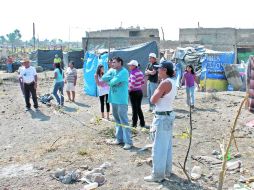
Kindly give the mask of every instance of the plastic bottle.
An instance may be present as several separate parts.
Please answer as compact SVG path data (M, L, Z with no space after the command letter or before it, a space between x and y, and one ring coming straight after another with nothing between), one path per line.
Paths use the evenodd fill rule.
M227 156L227 160L231 160L231 147L230 145L229 150Z
M92 183L90 183L84 186L82 190L89 190L96 189L98 187L98 183L96 182Z
M228 84L227 90L229 91L233 91L234 90L232 85L230 84Z

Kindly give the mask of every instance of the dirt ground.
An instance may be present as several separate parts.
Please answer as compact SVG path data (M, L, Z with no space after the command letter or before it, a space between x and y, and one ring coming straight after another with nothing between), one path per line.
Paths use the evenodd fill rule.
M189 109L185 103L185 93L183 89L179 90L175 105L176 118L174 127L173 154L173 176L168 180L161 183L148 183L143 181L143 177L150 174L151 166L144 161L151 156L151 149L140 151L145 145L152 143L148 138L148 134L140 130L133 135L134 147L131 151L126 151L120 146L107 145L106 140L112 137L114 127L112 123L105 120L99 120L100 112L98 98L85 95L83 91L83 85L82 70L79 70L76 103L66 102L63 110L59 111L53 105L49 107L40 103L40 111L24 111L25 103L16 79L17 74L0 73L0 84L0 189L11 190L40 190L54 190L58 189L79 190L85 185L80 182L65 185L49 176L58 168L65 168L69 170L78 169L87 164L89 168L95 168L106 162L110 162L112 166L105 171L107 182L98 188L103 190L152 190L156 189L169 190L197 190L216 189L218 181L221 164L215 165L192 159L191 157L206 156L216 158L212 154L213 150L220 151L220 144L228 135L240 104L246 94L242 92L222 92L212 93L196 92L196 109L192 112L193 130L193 139L189 158L186 165L189 172L194 165L200 166L202 170L202 175L200 179L189 183L179 164L183 164L188 144L188 140L184 134L189 126ZM231 152L232 161L237 160L242 160L241 171L235 171L227 172L223 189L231 189L238 181L240 176L249 177L254 176L254 127L246 127L245 123L254 118L247 110L243 109L238 121L235 137L241 157L233 159L233 155L238 152L233 144ZM52 72L39 73L39 79L38 96L52 91L52 80L48 76L52 76ZM151 124L153 116L148 110L147 101L145 97L142 105L147 125ZM131 120L131 110L129 106L129 117Z

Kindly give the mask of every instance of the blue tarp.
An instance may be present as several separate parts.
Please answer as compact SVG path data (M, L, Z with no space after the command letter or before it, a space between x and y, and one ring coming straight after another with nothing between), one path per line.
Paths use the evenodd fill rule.
M134 59L138 61L140 65L142 70L144 71L148 63L149 59L149 54L154 52L157 56L158 54L158 49L157 45L155 41L151 42L133 46L123 49L115 50L111 52L110 53L109 57L111 58L116 57L120 57L123 59L124 63L124 67L128 67L126 65L129 61ZM83 68L84 70L84 90L87 95L96 96L97 96L97 90L96 83L94 77L94 75L99 64L103 64L105 72L108 70L108 63L107 65L108 58L108 54L106 53L100 56L95 55L94 53L86 52L84 62Z
M115 57L120 57L123 59L125 67L130 60L136 60L139 62L141 70L144 71L149 61L149 54L151 53L155 53L157 56L158 58L158 47L156 42L154 41L150 42L132 46L128 48L120 49L112 51L109 56L110 58Z
M87 95L93 96L97 96L97 88L96 83L94 77L95 72L96 74L97 67L99 64L103 64L104 65L104 69L105 73L108 69L108 65L107 62L108 58L108 54L104 54L100 56L95 55L97 54L86 52L84 62L83 68L84 78L84 90Z
M211 52L205 53L203 58L202 59L202 67L201 80L203 80L206 73L206 78L211 79L225 79L226 81L226 75L225 77L223 65L226 64L233 64L234 62L235 55L234 52L217 52L213 51Z

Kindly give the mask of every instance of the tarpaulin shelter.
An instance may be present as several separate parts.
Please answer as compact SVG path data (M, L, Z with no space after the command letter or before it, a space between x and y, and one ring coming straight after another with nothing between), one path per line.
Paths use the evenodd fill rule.
M140 44L125 48L115 50L111 52L110 51L109 58L116 57L121 57L123 60L125 65L126 64L132 60L136 60L139 62L141 70L144 71L149 61L149 54L151 53L155 53L157 56L158 58L158 47L156 42L155 41L149 42Z
M84 56L84 51L82 50L77 50L79 51L74 51L64 52L63 55L63 60L65 67L67 67L69 62L72 61L74 62L74 67L78 69L83 68L83 66L84 60L83 62Z
M37 60L37 61L38 66L40 66L45 70L52 70L54 69L53 65L54 59L56 54L59 54L58 55L62 60L63 58L63 54L62 50L38 50L34 52L33 55L31 55L33 58L33 60Z
M114 50L108 54L109 53L106 53L100 56L90 52L86 52L84 62L84 90L86 94L93 96L97 96L97 90L94 75L96 71L98 64L103 64L105 72L106 72L108 68L108 63L107 65L108 58L119 57L123 59L124 63L124 67L126 67L128 62L133 59L138 61L140 65L140 69L144 71L149 61L149 53L156 53L157 56L158 54L158 49L157 44L154 40L153 42L144 43L142 44L136 45L122 49ZM144 95L146 94L144 91Z

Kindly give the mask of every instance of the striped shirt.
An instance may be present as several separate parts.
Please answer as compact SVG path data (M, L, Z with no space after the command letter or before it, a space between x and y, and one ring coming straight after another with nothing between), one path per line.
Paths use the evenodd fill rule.
M142 90L142 86L144 83L144 76L142 72L142 71L137 68L135 69L134 69L130 72L129 81L129 91L135 91Z
M77 78L77 70L74 68L70 69L72 68L68 67L65 73L66 77L67 84L68 83L74 83L75 81L76 76Z

